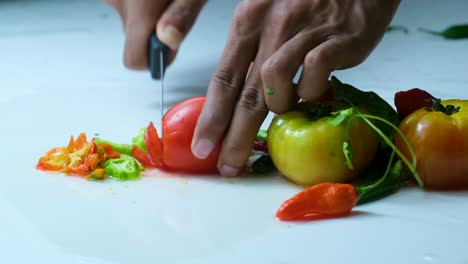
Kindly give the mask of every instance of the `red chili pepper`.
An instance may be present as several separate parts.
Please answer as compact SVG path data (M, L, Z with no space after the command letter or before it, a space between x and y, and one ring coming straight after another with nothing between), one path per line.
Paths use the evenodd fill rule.
M432 107L432 99L435 99L431 94L424 90L418 88L414 88L406 91L401 91L396 93L394 99L395 105L399 114L401 118L404 118L412 113L417 110L424 107Z
M354 186L349 184L333 183L320 183L304 190L283 203L276 213L277 219L285 221L295 220L318 219L343 216L350 214L352 209L358 201L358 194Z

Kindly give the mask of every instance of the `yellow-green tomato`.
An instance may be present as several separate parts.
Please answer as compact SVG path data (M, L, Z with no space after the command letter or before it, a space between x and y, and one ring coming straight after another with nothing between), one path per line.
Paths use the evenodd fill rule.
M308 186L324 182L348 182L365 170L374 157L379 143L378 136L375 132L365 121L358 117L346 120L337 125L330 123L331 117L328 113L321 117L316 104L306 103L310 105L301 109L282 114L274 118L268 129L268 148L275 166L283 175L291 181L302 186ZM343 150L343 143L347 137L347 124L349 120L349 138L352 151L351 157L353 169L348 167ZM345 106L334 103L329 105L329 112L343 110ZM311 115L310 109L315 109Z

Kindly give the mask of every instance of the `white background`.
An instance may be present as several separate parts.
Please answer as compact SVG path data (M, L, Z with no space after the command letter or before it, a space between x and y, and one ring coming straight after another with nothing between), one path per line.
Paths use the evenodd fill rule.
M12 1L0 0L0 169L0 263L287 263L468 263L468 193L429 193L414 189L406 190L378 202L356 208L356 214L350 218L310 223L283 223L276 220L274 214L280 203L300 190L277 175L228 179L202 176L194 177L159 174L130 182L89 182L79 178L39 172L34 169L37 160L48 148L66 144L70 135L85 132L91 135L98 132L103 138L126 143L142 127L158 118L158 83L151 80L147 72L132 72L124 69L121 62L123 39L120 21L113 10L99 1L84 0ZM468 40L449 41L416 32L418 26L440 29L452 24L467 22L468 4L464 1L421 1L403 1L393 23L408 26L411 31L408 35L398 32L388 33L373 54L360 67L335 73L340 79L366 90L375 90L391 103L395 91L418 87L426 89L439 97L468 98ZM223 47L236 1L210 1L166 76L168 105L196 95L203 95Z

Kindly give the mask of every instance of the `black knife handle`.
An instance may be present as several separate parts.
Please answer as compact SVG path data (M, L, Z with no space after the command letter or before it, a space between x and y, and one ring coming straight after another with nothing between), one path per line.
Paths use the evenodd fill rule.
M150 70L152 79L156 79L157 80L161 79L161 72L160 53L162 50L163 54L163 73L165 73L166 67L168 63L169 47L160 41L157 37L155 33L151 37L149 42L148 61L148 66Z

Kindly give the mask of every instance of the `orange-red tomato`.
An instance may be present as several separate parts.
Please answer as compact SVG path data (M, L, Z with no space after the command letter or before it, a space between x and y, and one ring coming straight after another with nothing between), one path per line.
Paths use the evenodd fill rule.
M220 150L220 146L217 147L208 158L202 160L197 158L192 154L191 147L191 143L197 122L205 101L205 97L196 97L181 102L169 109L164 116L162 121L163 125L163 131L162 138L160 138L156 129L151 122L147 128L144 139L148 154L136 146L133 146L132 155L146 167L186 173L217 173L217 162Z
M417 164L416 169L424 182L425 187L436 189L453 189L468 188L468 101L464 100L448 100L440 102L447 109L449 105L460 107L459 111L449 115L441 111L429 110L425 108L420 109L407 116L401 123L399 128L408 139L410 144L413 148L416 155ZM412 159L407 146L401 137L397 136L395 144L411 162Z
M205 97L196 97L184 101L177 104L168 110L164 116L163 121L162 152L162 157L164 165L170 170L191 173L217 173L217 162L220 150L220 146L217 147L208 158L202 160L197 158L192 154L191 147L191 143L197 122L205 101Z

